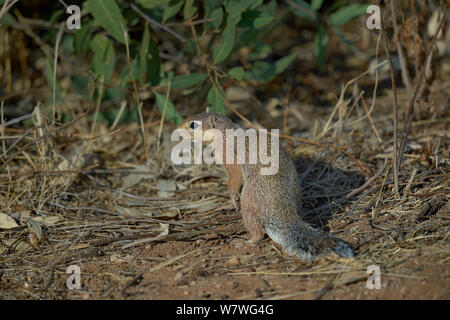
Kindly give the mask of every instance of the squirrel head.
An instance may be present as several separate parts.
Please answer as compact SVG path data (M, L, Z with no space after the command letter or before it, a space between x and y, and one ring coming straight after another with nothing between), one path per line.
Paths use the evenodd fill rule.
M186 129L192 132L200 129L203 131L210 129L218 129L222 131L229 128L233 128L234 126L233 122L222 114L218 113L201 113L189 117L181 124L179 128Z

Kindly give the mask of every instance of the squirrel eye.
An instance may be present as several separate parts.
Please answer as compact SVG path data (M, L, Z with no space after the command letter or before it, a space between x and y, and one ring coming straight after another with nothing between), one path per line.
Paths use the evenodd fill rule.
M190 128L192 129L196 129L200 126L199 125L196 121L192 121L190 124Z

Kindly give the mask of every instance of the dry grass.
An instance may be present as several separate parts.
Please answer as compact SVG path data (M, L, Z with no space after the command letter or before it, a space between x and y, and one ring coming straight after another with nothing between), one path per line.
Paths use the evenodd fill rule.
M0 175L0 227L5 225L8 214L11 228L0 229L0 297L5 299L110 298L269 298L273 299L365 297L357 293L367 278L366 267L373 264L379 265L395 293L412 284L437 283L426 296L449 299L450 208L449 201L449 73L443 70L437 81L425 84L430 95L416 99L425 116L418 116L412 122L398 175L398 196L392 171L393 137L393 91L383 88L371 98L359 88L361 82L377 87L379 81L364 74L347 83L332 109L306 111L310 102L302 102L302 94L313 95L307 90L288 86L284 111L264 110L270 117L254 117L252 124L278 127L283 123L284 145L296 163L303 190L304 218L316 226L326 229L349 242L358 252L356 260L324 258L309 266L283 254L269 239L256 248L248 248L239 243L246 235L241 219L234 211L226 190L224 169L213 166L174 166L170 159L172 125L160 126L160 113L153 108L142 115L145 125L98 122L91 133L92 104L76 94L68 95L65 106L55 106L55 110L71 110L75 120L61 124L49 115L49 108L38 104L33 108L32 123L22 124L22 120L5 122L2 104ZM81 291L70 291L65 288L66 267L73 264L83 265L86 280ZM406 89L398 88L398 115L406 114L411 98ZM41 93L44 101L52 97L52 90L45 85ZM393 298L416 297L407 293L383 296ZM285 89L286 81L276 78L275 85ZM139 135L140 131L148 133L145 145ZM252 109L252 102L238 110ZM264 283L261 289L253 290L258 282ZM263 109L269 104L265 100L260 103ZM448 68L449 62L445 59L440 62ZM326 80L320 79L320 85L327 86ZM305 117L308 124L298 125Z
M225 174L220 168L203 166L175 167L167 160L171 145L166 141L161 144L162 152L141 163L133 150L142 150L138 137L130 138L129 132L138 132L138 125L128 125L112 132L100 123L102 135L91 136L81 120L68 125L52 126L36 114L36 126L26 130L4 130L5 149L1 179L1 211L14 217L18 227L1 231L0 258L3 297L55 298L48 291L58 273L62 278L68 265L89 261L99 255L109 257L136 248L164 243L207 241L245 237L240 217L234 214L225 186ZM251 275L308 276L333 284L333 288L364 280L365 268L371 264L381 265L385 274L392 277L415 277L427 280L422 276L417 276L406 267L417 256L432 258L439 264L448 265L449 245L449 231L448 118L437 117L436 121L414 122L410 143L399 176L400 199L396 199L393 189L393 180L387 163L389 142L382 148L370 130L364 130L368 120L358 122L354 116L347 116L343 129L353 134L334 133L341 127L332 128L321 140L344 146L373 172L380 172L370 184L364 184L364 180L371 177L352 159L329 148L301 145L291 149L292 156L304 155L296 162L304 191L305 219L318 226L328 228L334 233L350 242L359 252L356 261L321 261L312 270L305 266L297 272L298 260L283 257L284 263L271 266L256 258L265 271L250 271L245 263L228 271L228 276ZM153 272L175 262L189 264L192 258L180 256L180 260L168 259L142 272ZM175 184L176 188L162 193L156 187L161 180L167 181L163 185ZM382 137L390 137L392 128L378 125L377 129ZM26 283L33 283L33 293L17 290ZM382 114L373 116L375 125L387 121ZM156 136L159 124L155 123L146 128ZM287 298L286 293L274 293L266 297ZM156 139L151 140L150 150L156 150ZM219 240L217 246L228 245ZM197 256L205 255L200 249Z

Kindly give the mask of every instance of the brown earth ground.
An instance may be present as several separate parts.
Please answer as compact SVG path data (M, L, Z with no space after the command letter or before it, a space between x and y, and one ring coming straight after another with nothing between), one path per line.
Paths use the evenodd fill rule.
M298 33L285 28L272 35L287 43L277 50L293 49L299 56L291 68L268 84L224 82L227 98L253 122L268 128L281 128L283 133L322 143L314 145L283 138L282 143L296 163L303 188L305 220L349 242L357 253L356 259L321 258L311 265L287 256L269 239L255 246L245 243L248 236L227 195L225 171L217 166L175 166L170 161L170 134L175 127L170 124L164 125L161 142L157 144L161 114L154 105L154 98L143 98L149 156L145 154L137 123L122 124L114 128L101 121L91 135L91 124L83 114L88 109L89 103L66 88L64 78L72 70L83 69L62 65L58 71L62 91L67 92L66 107L77 115L72 122L57 125L36 118L31 127L13 126L1 134L17 137L5 140L8 151L2 158L0 180L0 213L9 215L8 229L0 229L0 298L5 299L450 299L449 135L450 59L437 58L433 80L424 84L426 88L417 106L399 174L399 195L395 195L391 166L393 138L393 95L389 78L380 79L375 107L369 118L367 112L371 105L375 78L366 74L346 90L343 103L337 103L343 84L365 71L374 54L376 32L360 40L360 34L348 34L360 51L370 53L356 59L348 47L335 37L330 38L329 68L321 73L314 72L313 37L299 44ZM174 90L171 97L184 116L201 110L205 106L196 100L188 101ZM81 290L69 290L66 284L69 274L65 271L71 264L81 268ZM372 264L380 267L381 289L367 289L367 269ZM410 99L404 88L399 88L400 133ZM52 95L52 89L45 85L35 100L48 102ZM364 101L358 98L362 88L366 91ZM339 109L332 117L333 105Z
M299 174L308 173L303 179L305 219L349 242L357 252L357 259L322 258L309 265L287 256L268 238L256 246L245 243L248 235L243 226L241 217L234 212L226 191L226 173L218 166L198 166L176 167L163 160L154 159L139 165L125 153L116 153L115 147L106 150L101 142L92 153L103 163L72 179L50 176L35 178L24 187L30 203L48 202L37 216L24 201L16 205L18 227L2 232L2 245L0 281L2 298L49 299L390 299L450 299L449 238L448 170L448 164L442 163L436 170L432 161L416 163L417 171L409 187L412 165L405 166L401 181L401 199L396 200L384 161L379 161L382 174L357 195L342 201L342 197L363 184L365 179L354 161L328 149L325 161L296 161ZM81 290L69 290L65 284L69 276L65 271L70 264L81 267ZM366 268L371 265L380 266L381 290L366 288L369 275ZM117 134L115 146L131 145L140 139ZM31 219L36 222L42 234L40 240ZM309 147L301 146L302 153L311 153ZM286 144L294 158L297 150ZM44 200L44 192L51 200ZM47 184L43 193L43 183Z

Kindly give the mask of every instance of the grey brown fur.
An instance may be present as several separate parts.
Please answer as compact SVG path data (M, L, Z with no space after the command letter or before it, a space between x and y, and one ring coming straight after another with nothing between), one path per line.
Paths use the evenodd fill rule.
M299 214L301 210L301 191L296 170L292 161L286 152L280 146L279 151L279 171L273 175L261 175L260 170L262 164L224 165L228 173L230 195L237 211L242 213L244 224L252 236L250 242L256 243L263 238L266 233L272 240L280 245L287 253L295 255L305 261L310 262L319 256L334 253L342 257L354 257L354 253L347 243L322 230L315 229L302 220ZM225 129L238 129L240 127L221 114L215 113L203 113L188 118L182 126L187 129L192 121L202 121L202 131L213 128L221 130L225 142ZM269 142L268 149L272 147Z

